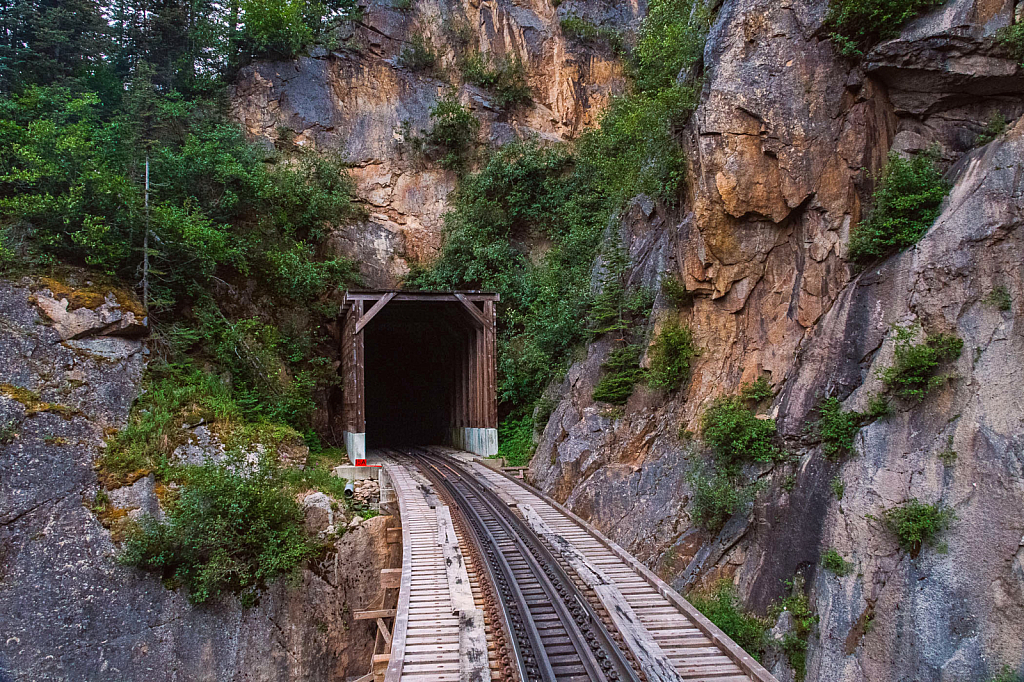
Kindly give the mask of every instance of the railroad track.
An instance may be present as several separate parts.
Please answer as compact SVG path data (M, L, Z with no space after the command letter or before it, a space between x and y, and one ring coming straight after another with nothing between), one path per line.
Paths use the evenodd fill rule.
M510 652L519 679L525 682L641 682L640 677L575 582L527 523L514 514L495 492L459 466L439 455L419 448L403 448L395 452L417 464L431 482L450 499L470 529L482 567L499 597L501 626L511 639L503 649Z

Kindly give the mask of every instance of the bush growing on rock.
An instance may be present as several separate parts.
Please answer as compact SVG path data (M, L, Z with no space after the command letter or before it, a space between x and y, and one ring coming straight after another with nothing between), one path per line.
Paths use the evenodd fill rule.
M453 92L435 104L430 111L432 127L426 137L427 144L431 151L435 150L441 154L437 165L449 170L461 170L464 166L468 156L475 142L480 123L458 100Z
M940 213L942 202L949 190L949 186L935 165L936 152L924 152L908 160L893 151L877 179L877 185L872 197L870 214L851 230L849 256L852 261L866 261L886 256L916 243L931 227Z
M739 512L753 500L753 491L739 486L732 477L705 467L698 467L689 473L687 478L692 490L692 518L695 524L712 533L717 533L731 516Z
M759 403L766 400L771 399L773 395L771 386L766 376L761 376L755 382L751 383L746 382L741 385L740 398L745 401L749 401L753 403Z
M762 660L768 641L767 637L769 626L767 620L748 613L743 610L734 586L726 580L722 580L707 591L694 591L687 595L687 600L745 651L757 660Z
M825 21L825 27L833 32L830 36L840 53L849 57L861 56L878 42L898 36L900 29L906 22L934 6L942 4L945 0L876 0L872 2L861 0L830 0L828 12Z
M860 427L862 415L856 412L850 412L844 411L838 398L831 397L824 400L819 406L819 418L815 425L822 442L822 450L827 458L834 461L853 451L854 443L854 438Z
M934 544L939 533L947 528L957 517L952 509L941 506L921 503L915 498L903 504L884 510L882 519L887 529L895 535L901 548L916 556L924 544Z
M921 402L929 391L945 383L949 375L936 375L936 371L942 364L950 362L959 357L962 351L963 340L953 335L941 334L927 335L922 343L913 343L919 328L912 326L902 327L896 326L895 359L893 365L880 371L879 376L889 390L901 398Z
M644 373L639 364L641 353L640 345L632 344L613 350L601 367L606 371L592 392L594 401L606 402L615 405L624 405L633 392L635 385L642 380Z
M845 576L850 574L853 569L853 564L844 560L842 556L834 548L830 548L821 556L821 563L822 567L838 576Z
M719 462L732 469L748 461L766 462L776 461L783 453L775 444L776 425L774 419L759 419L743 403L741 399L734 397L727 397L716 400L704 413L701 420L704 441L710 446Z
M230 467L213 464L192 468L186 476L183 492L168 512L166 522L148 518L129 533L120 561L125 564L156 572L172 585L185 585L191 602L202 605L226 592L240 593L244 604L254 604L261 587L274 578L293 571L316 552L316 547L301 531L303 516L299 503L282 488L276 463L264 459L252 466L242 459Z
M419 32L410 37L408 45L404 46L398 58L399 65L408 68L413 71L429 71L435 66L438 57L429 41Z
M469 55L464 60L462 66L463 75L468 81L493 92L499 107L504 109L526 104L532 100L532 92L527 80L525 66L519 57L510 55L501 60L477 52Z
M690 328L674 320L663 327L650 349L650 366L647 374L650 387L658 389L674 390L689 378L692 359L697 353Z
M878 183L872 197L870 214L851 230L849 256L852 261L866 261L886 256L916 243L931 227L940 213L942 202L950 188L935 165L936 152L924 152L907 161L896 152L892 152L877 179Z

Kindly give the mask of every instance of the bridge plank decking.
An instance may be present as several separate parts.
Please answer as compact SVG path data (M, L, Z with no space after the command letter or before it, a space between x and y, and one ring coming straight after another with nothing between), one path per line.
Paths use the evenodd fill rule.
M401 465L388 465L388 473L397 492L402 519L403 537L403 571L391 655L384 682L456 682L460 681L460 625L458 615L453 612L443 548L438 544L438 521L435 497L422 488L408 467Z
M468 465L476 475L519 505L529 505L553 531L565 539L606 575L612 578L624 597L684 680L708 680L712 682L775 682L775 678L670 588L612 542L556 506L551 500L532 491L523 484L487 467L475 463Z
M634 649L647 643L647 651L633 651L649 678L683 680L687 682L776 682L774 677L672 589L629 554L554 501L522 483L477 462L467 453L458 453L463 466L498 494L503 502L519 509L550 542L555 541L565 559L600 583L595 591L609 612L626 613L630 632L622 634ZM403 562L400 591L385 682L452 682L482 678L460 668L460 611L451 596L460 594L455 586L450 589L453 572L444 559L455 550L439 539L439 531L451 523L447 508L438 499L425 478L410 464L388 464L385 469L395 488L402 518ZM452 532L440 533L451 544Z

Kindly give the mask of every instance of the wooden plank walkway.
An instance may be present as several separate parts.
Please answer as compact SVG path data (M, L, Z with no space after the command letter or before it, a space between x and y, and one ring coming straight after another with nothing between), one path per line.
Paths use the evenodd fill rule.
M397 493L402 521L403 559L401 582L390 657L384 682L457 682L464 679L489 680L483 631L483 612L473 611L473 600L451 523L449 509L440 503L423 477L404 465L388 464L386 470ZM465 617L460 629L460 613ZM484 650L481 661L481 643Z
M565 540L604 576L613 580L617 590L635 613L647 633L641 633L641 641L649 634L672 663L682 679L715 682L777 682L773 676L671 588L624 550L552 500L525 485L487 467L474 463L466 466L495 490L508 502L514 502L525 515L536 513L545 528ZM604 604L611 612L614 604Z
M460 679L459 662L459 619L453 612L442 548L438 544L438 532L436 512L423 489L419 487L406 466L388 465L388 472L398 495L403 531L403 571L390 660L384 682L456 682Z

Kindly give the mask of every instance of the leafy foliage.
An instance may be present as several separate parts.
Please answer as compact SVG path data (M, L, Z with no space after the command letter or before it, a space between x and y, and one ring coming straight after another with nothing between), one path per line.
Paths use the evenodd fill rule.
M995 111L981 132L975 140L975 144L979 146L989 143L998 137L1006 130L1008 122L1001 112Z
M794 630L783 637L780 648L794 670L796 682L802 682L806 676L806 653L808 645L808 639L815 624L818 620L817 616L813 614L808 597L803 592L803 579L798 576L788 583L793 591L790 595L774 606L770 615L777 619L783 611L787 611L792 615Z
M1009 311L1012 307L1012 300L1008 288L1004 285L998 285L992 289L988 296L984 300L984 302L995 307L1001 311Z
M672 390L677 388L689 377L692 358L697 354L690 328L673 320L663 327L649 350L650 364L648 375L648 383L652 388Z
M844 411L838 398L832 397L824 400L819 406L820 416L815 426L822 441L822 450L827 458L834 461L853 451L854 438L859 429L862 416L856 412L848 412Z
M480 123L468 110L461 105L454 94L439 101L430 109L430 116L433 123L432 128L427 136L428 144L437 149L443 154L438 162L441 167L452 170L461 169L465 163L467 155L473 146Z
M830 487L838 500L842 500L845 492L845 484L840 476L836 475L830 483Z
M694 523L712 533L718 532L730 518L748 505L752 500L752 492L739 486L730 476L702 467L697 467L689 473L687 478L692 490L692 514Z
M744 650L757 660L762 660L767 646L769 625L766 620L745 612L742 608L734 586L726 580L722 580L708 592L691 592L686 599Z
M244 273L259 271L277 285L280 295L299 298L315 296L351 276L351 264L339 259L315 265L307 239L318 237L326 223L353 216L352 184L338 160L309 159L297 166L266 166L264 153L244 141L240 130L208 112L202 102L159 97L150 123L168 131L158 136L149 135L129 113L109 115L95 93L73 94L69 89L32 87L16 97L0 101L0 170L0 214L27 224L42 254L89 265L126 278L134 277L141 261L145 217L139 147L149 146L154 187L149 218L152 286L158 305L169 306L191 290L203 290L219 267L227 266Z
M886 509L883 513L883 521L888 529L895 535L901 548L916 556L924 544L933 544L939 533L944 530L957 518L955 512L949 508L921 503L915 498L901 505Z
M749 401L756 403L771 399L773 395L770 383L766 376L760 376L755 382L742 384L740 392L740 398L745 401Z
M434 68L437 62L438 56L430 42L420 33L415 33L410 38L408 45L404 46L399 56L398 63L403 66L413 71L428 71Z
M743 403L741 399L727 397L716 400L704 413L701 420L704 441L710 445L716 457L723 465L732 468L749 461L769 462L779 459L782 453L774 442L776 427L775 421L771 419L758 419Z
M532 414L527 414L519 418L509 417L500 423L498 428L499 456L504 457L508 466L526 466L532 457L535 446L533 438L534 430L534 419Z
M897 153L891 152L887 163L878 177L878 183L872 197L873 208L867 219L860 222L851 233L849 257L855 261L865 261L885 256L914 244L925 234L939 216L941 204L949 190L949 184L944 180L935 165L935 154L922 153L907 161Z
M605 372L593 391L593 400L605 402L615 405L624 405L632 394L635 386L643 377L643 371L639 366L641 347L635 344L631 344L612 350L608 357L602 365Z
M842 557L835 548L830 548L821 556L821 563L822 567L838 576L845 576L850 574L853 569L853 565L846 561Z
M499 61L491 56L477 52L469 55L465 58L462 65L463 74L467 81L494 92L499 108L510 108L528 103L532 100L532 92L527 81L526 71L521 59L517 56L507 56Z
M892 407L886 397L881 394L874 394L869 397L868 407L865 416L869 419L875 420L884 418L888 416L892 413Z
M1024 673L1019 672L1008 666L1004 666L995 676L991 678L990 682L1022 682L1024 679Z
M1011 25L1000 29L996 36L997 40L1011 56L1024 66L1024 23L1018 21Z
M850 57L860 56L877 43L898 36L901 27L910 20L934 6L942 4L943 0L873 0L869 2L862 0L830 0L828 12L825 21L825 27L833 32L830 36L841 54Z
M674 276L664 276L661 281L661 289L667 300L674 306L678 308L683 308L692 305L693 301L693 293L687 290L684 283Z
M277 466L268 459L247 468L242 459L232 467L210 464L193 468L187 474L181 495L170 508L165 522L149 518L129 534L120 561L125 564L160 573L168 582L186 585L190 601L200 605L226 592L242 592L243 603L254 603L259 589L271 579L294 570L317 550L301 531L302 511L298 504L281 486Z
M592 44L603 39L616 53L621 53L624 49L622 36L617 30L597 25L575 14L571 14L560 21L560 26L564 35L569 39Z
M943 334L928 335L923 342L915 344L914 340L917 335L917 328L912 326L902 327L896 326L896 332L894 365L880 371L879 376L885 384L887 388L901 398L921 402L929 391L944 384L949 375L936 375L935 372L941 364L954 360L960 356L964 340L951 335Z
M425 289L491 289L503 292L499 308L498 346L499 398L506 405L523 406L534 403L549 380L565 365L571 349L588 337L588 314L593 299L588 288L578 283L588 281L608 212L606 206L564 148L547 147L530 140L509 144L496 151L481 171L464 177L454 197L452 210L445 216L446 239L442 252L429 271L414 273L408 284ZM553 247L535 262L526 253L526 238L539 235L551 241Z

